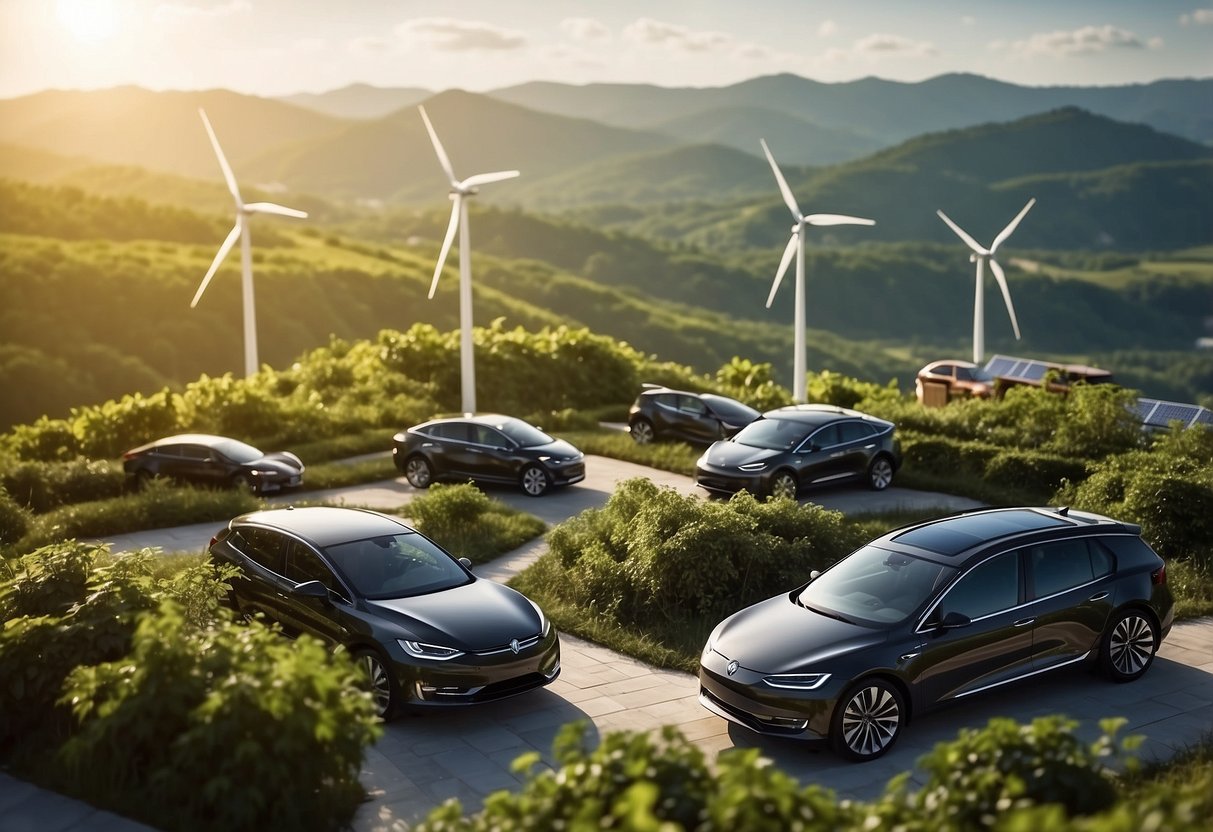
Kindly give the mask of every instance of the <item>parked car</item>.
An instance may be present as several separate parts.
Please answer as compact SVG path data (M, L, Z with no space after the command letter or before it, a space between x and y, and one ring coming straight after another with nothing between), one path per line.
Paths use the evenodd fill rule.
M236 517L210 544L212 562L236 566L240 573L231 582L233 603L242 614L262 613L279 624L289 636L306 633L348 650L365 670L380 715L388 720L404 705L421 708L477 703L499 699L550 684L560 672L559 636L538 605L504 585L474 576L466 559L456 559L432 541L395 518L367 510L332 507L306 507L260 511Z
M697 461L696 478L698 485L712 491L731 493L745 489L757 494L795 498L802 488L818 484L862 480L872 489L883 490L890 485L902 458L893 423L852 410L829 405L791 405L767 412L727 440L715 442Z
M183 434L163 438L129 450L123 456L123 465L128 478L138 485L157 477L205 485L246 487L259 494L302 485L305 466L297 455L289 452L264 453L253 446L232 438L205 434Z
M393 461L412 486L425 489L438 480L474 480L493 483L516 484L529 496L540 496L551 488L580 482L585 476L584 454L567 442L555 439L523 420L502 415L483 415L436 419L410 428L393 436Z
M933 362L925 366L917 372L916 385L917 396L920 403L926 399L925 392L929 384L936 384L946 388L947 394L945 400L958 397L990 398L995 392L995 379L984 372L983 368L969 361L957 360L943 360Z
M1164 561L1140 538L1140 526L1066 509L1011 508L979 510L894 530L857 550L799 588L742 610L720 623L711 634L701 657L700 704L723 718L767 735L828 742L843 756L856 761L875 759L893 747L909 720L932 707L1063 667L1085 665L1099 668L1115 682L1134 681L1146 672L1174 620Z
M696 393L674 390L656 385L646 385L629 410L629 430L632 437L638 444L646 444L660 438L675 438L697 443L708 443L730 437L761 415L758 411L734 399L709 393Z

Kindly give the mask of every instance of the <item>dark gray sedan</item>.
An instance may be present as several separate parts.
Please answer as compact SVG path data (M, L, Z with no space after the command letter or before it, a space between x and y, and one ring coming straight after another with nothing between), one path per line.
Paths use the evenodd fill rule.
M160 439L127 451L123 456L124 471L133 483L140 486L152 479L161 477L201 485L245 487L258 494L301 486L305 467L297 455L289 452L264 453L259 449L233 438L206 434L181 434Z
M280 624L288 635L306 633L348 650L365 670L381 716L388 719L402 707L438 707L491 701L544 686L555 680L561 668L558 635L540 608L520 593L500 584L474 576L466 559L457 560L432 541L395 518L370 511L333 507L306 507L261 511L236 517L210 544L211 560L236 566L240 573L232 582L232 601L240 613L261 614Z
M697 462L696 479L698 485L712 491L731 493L746 489L756 494L795 498L801 489L813 485L861 480L874 490L883 490L889 486L901 462L901 454L892 423L853 410L827 405L808 404L785 407L765 413L728 440L714 442Z
M1173 602L1163 560L1140 538L1140 527L1096 515L1062 509L1009 508L981 510L894 530L857 550L799 588L740 611L716 626L701 656L700 701L712 713L766 735L829 742L841 755L860 762L881 756L893 746L910 718L940 703L957 700L1063 667L1085 665L1100 669L1115 682L1133 681L1145 673L1173 622Z

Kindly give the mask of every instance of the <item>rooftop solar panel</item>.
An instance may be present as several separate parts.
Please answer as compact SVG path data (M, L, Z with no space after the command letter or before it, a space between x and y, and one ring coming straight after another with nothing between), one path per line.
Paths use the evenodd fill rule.
M1174 421L1182 423L1184 427L1191 427L1197 424L1213 425L1213 413L1199 405L1166 401L1146 398L1139 398L1134 409L1147 427L1166 428Z
M964 515L935 522L909 530L893 538L897 542L917 547L948 556L956 555L981 542L1026 531L1070 524L1068 520L1058 516L1024 509L1019 509L970 515Z

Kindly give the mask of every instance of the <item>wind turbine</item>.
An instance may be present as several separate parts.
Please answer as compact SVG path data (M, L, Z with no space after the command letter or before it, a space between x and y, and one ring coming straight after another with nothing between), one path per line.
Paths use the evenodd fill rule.
M476 412L473 342L472 334L473 320L472 310L471 261L467 198L477 194L481 185L516 177L520 175L518 170L503 171L473 175L463 180L458 179L423 106L418 107L441 166L449 181L451 188L449 196L453 203L452 212L427 298L433 299L456 229L460 230L460 281L459 290L460 308L462 412L471 414Z
M805 329L805 226L863 225L870 226L875 224L874 220L834 214L819 214L803 215L771 152L764 139L759 140L769 162L784 200L791 212L795 222L765 306L769 309L793 255L796 257L796 276L794 326L795 327L793 400L799 404L807 400Z
M239 237L241 243L243 314L245 372L248 377L254 376L259 369L249 223L249 217L254 214L273 214L298 218L307 218L306 212L267 202L245 203L242 199L233 173L225 157L205 111L200 107L199 112L217 157L229 190L235 202L236 210L235 224L222 244L191 302L190 307L195 308L219 267Z
M984 265L988 262L1001 291L1013 328L1016 340L1020 340L1020 332L1004 272L994 257L996 250L1013 232L1020 222L1037 201L1032 197L1020 212L997 236L989 249L984 248L940 210L936 210L938 215L971 249L970 262L976 263L976 273L973 326L973 363L980 364L984 359Z

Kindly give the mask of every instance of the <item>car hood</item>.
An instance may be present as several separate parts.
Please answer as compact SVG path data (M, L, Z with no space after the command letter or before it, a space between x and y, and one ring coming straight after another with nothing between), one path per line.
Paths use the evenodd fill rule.
M536 609L524 596L513 590L489 580L477 579L470 583L447 590L414 597L364 601L369 610L405 630L401 636L452 647L468 652L476 652L508 645L512 639L526 639L541 633L541 619Z
M758 448L730 441L718 441L709 447L703 458L706 463L713 466L734 467L744 464L755 463L768 460L781 455L784 451Z
M724 621L713 634L712 647L716 652L750 670L762 674L787 673L819 669L823 663L842 655L883 642L887 639L887 632L846 622L817 613L794 602L791 594L784 594L742 610Z
M531 446L526 449L528 452L532 452L539 456L549 456L556 459L567 459L574 458L581 455L580 451L568 442L563 440L554 440L553 442L541 445Z

